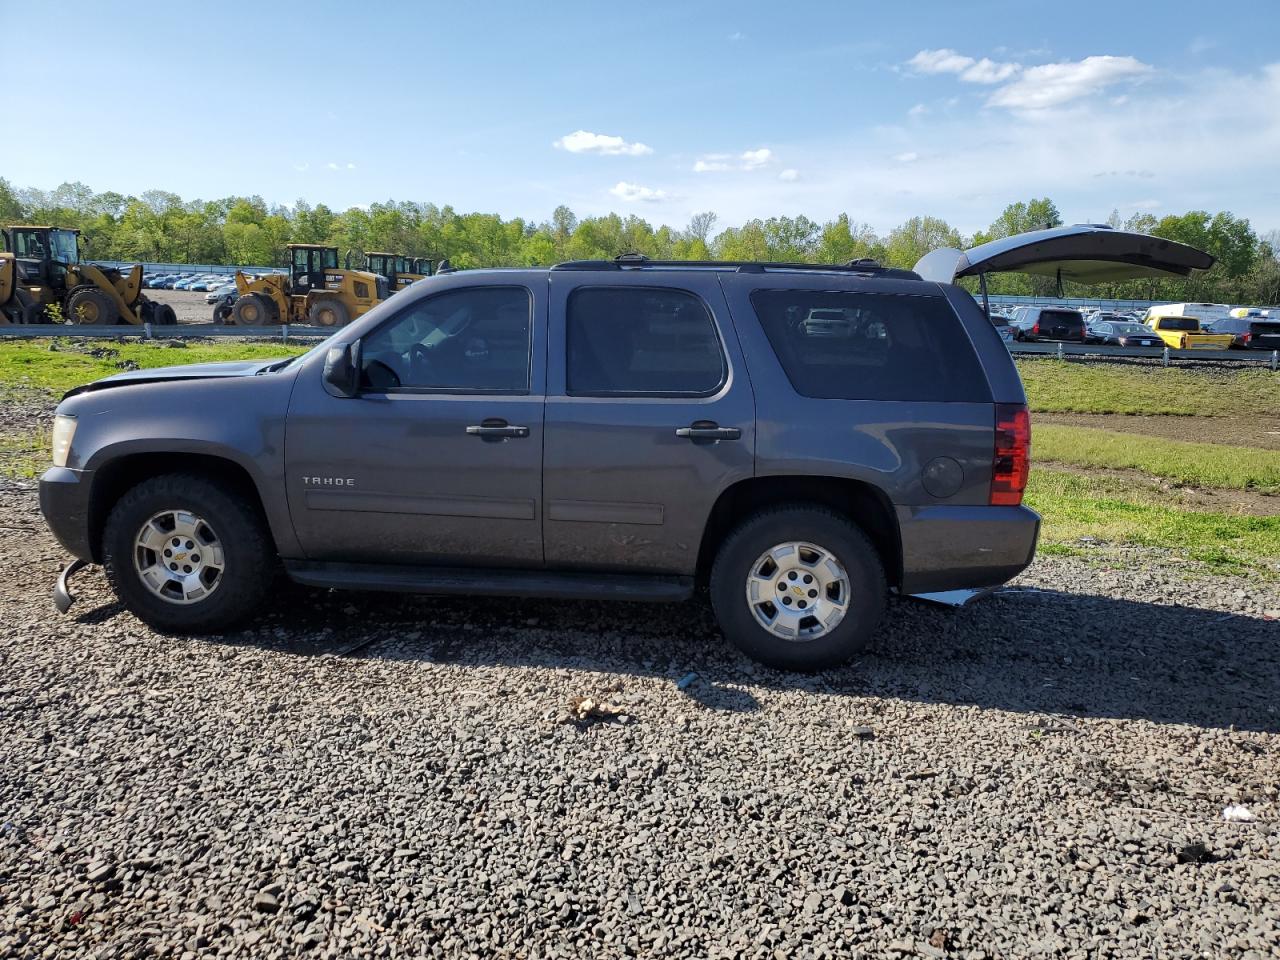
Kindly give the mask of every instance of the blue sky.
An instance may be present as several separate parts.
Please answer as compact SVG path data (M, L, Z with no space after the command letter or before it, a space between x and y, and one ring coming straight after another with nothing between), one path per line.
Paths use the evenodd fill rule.
M68 3L60 6L61 42L54 44L28 2L0 0L7 77L15 78L27 148L3 151L0 174L16 186L51 188L69 179L130 194L157 187L191 199L253 193L283 204L302 198L340 208L395 198L544 219L562 202L584 215L616 210L681 227L696 210L715 210L723 226L773 214L848 215L881 231L916 213L942 216L966 232L987 225L1009 201L1049 194L1070 222L1133 214L1228 209L1266 231L1280 226L1280 3L1275 0L1035 3L973 0L969 2L497 3Z

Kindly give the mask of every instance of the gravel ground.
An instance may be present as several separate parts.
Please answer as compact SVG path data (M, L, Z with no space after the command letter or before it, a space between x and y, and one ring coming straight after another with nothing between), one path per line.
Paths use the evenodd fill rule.
M47 592L64 556L43 528L30 485L0 485L0 715L7 740L0 772L0 956L647 957L1278 957L1280 921L1280 590L1238 580L1188 578L1150 553L1099 553L1097 559L1044 557L1011 588L960 612L897 600L871 652L850 667L806 678L755 667L720 640L704 607L453 600L281 590L261 628L215 640L159 636L117 608L93 567L77 579L81 596L70 618L53 614ZM623 712L604 722L574 722L566 711L577 696L595 696ZM1224 823L1224 806L1245 804L1254 822Z

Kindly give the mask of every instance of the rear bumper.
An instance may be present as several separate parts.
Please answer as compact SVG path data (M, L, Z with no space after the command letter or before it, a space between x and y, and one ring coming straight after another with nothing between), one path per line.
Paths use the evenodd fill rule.
M903 565L901 592L911 594L996 586L1009 580L1026 568L1033 561L1040 525L1040 516L1025 506L939 506L898 506L896 510L901 537Z
M90 527L90 498L92 483L92 471L81 471L52 466L41 478L39 485L39 496L41 512L55 537L73 556L84 560L93 561Z

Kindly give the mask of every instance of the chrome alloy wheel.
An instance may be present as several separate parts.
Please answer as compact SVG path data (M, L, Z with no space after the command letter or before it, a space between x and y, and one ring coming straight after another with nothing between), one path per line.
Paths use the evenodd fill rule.
M152 593L166 601L177 604L190 604L203 600L216 589L222 580L224 561L222 544L212 527L200 517L186 511L172 510L157 513L141 527L135 538L134 565L139 577Z
M772 634L788 641L806 642L825 636L840 623L848 609L850 588L848 575L832 553L817 545L805 542L788 542L776 545L761 555L750 568L746 584L746 601L757 622Z

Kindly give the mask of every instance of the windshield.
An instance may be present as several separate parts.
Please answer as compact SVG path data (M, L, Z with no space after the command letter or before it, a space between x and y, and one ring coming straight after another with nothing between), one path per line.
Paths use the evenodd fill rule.
M75 232L62 230L53 230L50 235L51 244L53 249L52 255L54 260L66 264L74 264L78 262L77 238Z
M323 251L323 268L337 268L338 264L337 248L328 248Z

